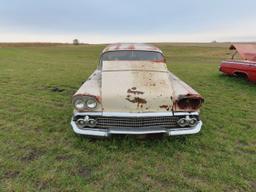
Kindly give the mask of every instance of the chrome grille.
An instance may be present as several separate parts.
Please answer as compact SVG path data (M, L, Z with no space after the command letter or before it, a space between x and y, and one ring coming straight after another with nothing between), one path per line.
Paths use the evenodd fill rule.
M179 128L179 126L177 122L182 116L170 116L150 117L116 117L96 116L91 116L89 117L94 119L98 122L97 123L95 128L101 128L105 129L110 128L148 128L152 127L165 128ZM77 117L73 120L75 120L82 117L75 116Z

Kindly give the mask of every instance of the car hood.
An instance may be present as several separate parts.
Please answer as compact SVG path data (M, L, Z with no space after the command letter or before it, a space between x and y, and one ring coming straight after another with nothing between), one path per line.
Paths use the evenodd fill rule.
M169 78L169 74L165 63L158 62L140 61L108 61L103 63L102 70L101 97L102 107L104 112L162 112L171 111L173 103L172 99L173 91L171 83Z

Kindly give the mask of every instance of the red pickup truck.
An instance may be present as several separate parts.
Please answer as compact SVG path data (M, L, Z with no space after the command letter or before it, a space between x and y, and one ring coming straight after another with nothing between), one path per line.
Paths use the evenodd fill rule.
M223 60L221 64L219 70L224 73L228 75L242 76L243 77L247 78L249 81L256 82L256 44L244 44L240 43L242 44L233 44L230 46L230 50L235 50L231 60Z

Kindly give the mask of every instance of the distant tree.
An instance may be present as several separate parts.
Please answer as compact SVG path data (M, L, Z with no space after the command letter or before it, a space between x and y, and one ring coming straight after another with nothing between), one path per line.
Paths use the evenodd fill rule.
M73 45L79 45L79 43L78 39L74 39L73 41Z

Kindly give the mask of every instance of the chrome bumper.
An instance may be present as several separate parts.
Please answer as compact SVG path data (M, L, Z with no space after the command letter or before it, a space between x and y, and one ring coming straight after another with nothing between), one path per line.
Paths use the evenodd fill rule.
M73 120L73 118L72 117L71 124L71 125L75 133L83 135L100 136L107 137L113 134L124 134L139 135L150 134L163 133L169 136L182 135L194 134L198 133L201 129L202 125L202 121L199 121L197 125L193 127L187 128L173 128L169 129L163 128L154 127L148 128L141 128L137 129L131 128L121 128L123 127L118 128L114 128L102 129L86 127L87 128L79 128ZM192 113L188 113L189 116Z

